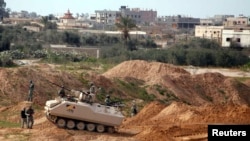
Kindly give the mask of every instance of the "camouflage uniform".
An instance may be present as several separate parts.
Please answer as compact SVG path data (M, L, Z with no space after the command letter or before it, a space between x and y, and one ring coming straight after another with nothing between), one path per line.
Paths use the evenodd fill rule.
M135 103L134 102L131 108L131 116L135 116L137 113L137 107Z
M25 124L26 126L27 128L27 117L25 113L26 111L25 107L21 112L21 128L24 128Z
M29 92L28 101L32 101L33 99L33 97L34 85L32 81L30 81L29 90Z
M96 92L96 88L94 84L92 83L91 82L89 93L87 96L88 98L88 102L92 103L93 102L94 102Z
M66 96L65 93L64 86L62 86L62 87L58 93L58 95L62 98Z
M31 106L27 109L26 109L25 113L27 117L27 128L28 128L32 129L34 122L33 116L34 112L34 111Z
M107 95L105 100L105 104L108 106L111 106L110 96L108 95Z

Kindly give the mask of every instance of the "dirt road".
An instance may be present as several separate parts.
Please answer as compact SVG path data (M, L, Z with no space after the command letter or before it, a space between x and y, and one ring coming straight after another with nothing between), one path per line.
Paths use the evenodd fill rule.
M193 75L208 73L220 73L225 76L232 77L250 77L250 73L249 72L245 72L238 69L233 69L217 68L203 68L191 66L186 66L182 68L189 72Z

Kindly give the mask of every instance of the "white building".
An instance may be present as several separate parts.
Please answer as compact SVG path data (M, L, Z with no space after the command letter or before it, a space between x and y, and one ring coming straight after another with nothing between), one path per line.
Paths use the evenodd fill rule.
M111 25L114 25L117 21L117 17L119 17L119 15L120 15L118 11L102 10L97 10L95 11L96 15L95 14L96 19L95 19L97 23L103 23Z
M220 41L222 36L222 32L224 28L223 26L195 26L195 37L205 38L210 39L215 39L219 41Z
M248 28L242 29L244 28L231 29L227 28L229 29L224 29L222 33L222 47L230 47L231 44L234 43L238 44L240 47L250 47L250 28Z
M90 27L92 26L90 21L80 19L80 20L73 17L69 10L65 13L64 12L64 16L62 18L61 16L59 22L57 22L58 28L61 29L70 29L85 28Z
M60 26L68 27L72 27L75 26L76 21L74 17L72 16L72 12L71 14L69 10L68 9L67 13L65 13L63 17L60 18L60 22L57 24Z

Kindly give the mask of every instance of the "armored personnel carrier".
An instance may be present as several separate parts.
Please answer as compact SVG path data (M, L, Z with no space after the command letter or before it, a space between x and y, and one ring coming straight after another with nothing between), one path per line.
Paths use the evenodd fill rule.
M83 100L83 93L81 93L78 98L74 100L67 98L56 98L53 100L49 100L46 102L45 109L46 117L60 128L76 129L81 130L96 131L101 133L104 132L108 132L112 133L115 131L115 127L119 126L124 118L119 108L114 106L108 106L93 102L90 103Z

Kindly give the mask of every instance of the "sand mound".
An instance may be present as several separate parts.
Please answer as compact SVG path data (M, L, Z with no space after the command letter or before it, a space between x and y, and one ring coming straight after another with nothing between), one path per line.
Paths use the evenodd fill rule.
M167 64L156 62L151 62L136 60L131 61L126 61L116 66L103 74L106 77L111 79L114 78L121 78L126 81L130 78L130 80L135 79L145 83L145 85L159 85L166 89L171 93L172 91L172 97L177 97L174 99L193 105L200 105L208 103L215 103L219 104L224 103L228 103L232 102L236 104L246 104L250 105L250 97L248 91L250 91L250 87L242 83L238 82L234 79L226 77L219 73L207 73L196 75L192 75L183 69L182 68ZM147 89L149 92L156 92L156 90L153 90L151 86ZM158 98L163 99L165 97L158 94ZM169 93L167 94L170 98Z
M216 104L212 105L196 106L187 105L183 103L175 102L167 106L156 102L152 102L152 103L144 107L135 117L131 118L124 122L121 128L132 129L136 129L141 131L136 137L141 140L146 141L162 139L173 140L173 136L185 136L194 134L207 133L207 124L249 124L250 122L249 116L250 112L250 108L246 105L227 104L223 105ZM156 107L157 111L154 111Z
M132 77L134 78L143 80L148 83L154 83L160 81L162 76L169 75L178 75L189 74L189 72L185 71L185 70L175 66L168 64L161 63L157 62L150 62L139 60L135 60L131 61L126 61L116 66L103 74L105 77L110 78L119 78Z

